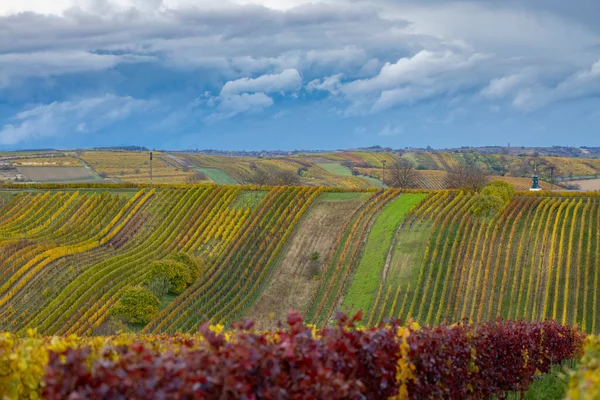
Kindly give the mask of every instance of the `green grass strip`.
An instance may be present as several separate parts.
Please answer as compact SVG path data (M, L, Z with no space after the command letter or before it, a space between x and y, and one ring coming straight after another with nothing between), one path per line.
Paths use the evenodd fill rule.
M426 196L422 194L403 194L385 207L377 218L369 234L365 250L343 303L343 309L349 308L354 311L362 310L366 311L372 308L373 294L377 292L388 252L395 234L405 215L410 209Z
M328 162L326 163L317 163L317 166L318 165L327 171L333 174L340 176L344 176L348 177L352 176L352 171L348 168L344 166L340 163L334 162Z
M201 172L205 173L211 181L212 180L215 184L234 184L232 185L239 184L223 171L215 168L195 167L194 169Z

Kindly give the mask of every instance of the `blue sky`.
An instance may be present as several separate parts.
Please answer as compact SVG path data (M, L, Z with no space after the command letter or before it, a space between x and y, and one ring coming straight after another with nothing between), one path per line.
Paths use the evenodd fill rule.
M410 146L439 148L472 145L548 145L600 146L600 4L595 0L481 0L459 1L433 0L238 0L234 1L188 0L2 0L0 10L0 150L55 147L64 148L137 144L166 149L207 148L240 150L279 149L334 149L378 144L398 148Z

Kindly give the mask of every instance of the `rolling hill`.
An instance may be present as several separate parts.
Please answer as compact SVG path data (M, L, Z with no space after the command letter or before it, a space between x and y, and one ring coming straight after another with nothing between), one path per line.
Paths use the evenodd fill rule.
M0 154L0 182L10 180L40 183L98 182L102 180L107 183L164 184L214 183L219 184L253 184L323 186L354 190L382 187L381 178L385 170L401 158L410 161L416 170L415 187L421 189L446 189L445 177L448 170L467 163L478 165L488 175L490 180L499 179L507 181L520 190L527 190L531 184L533 165L537 166L542 188L550 188L550 180L555 178L555 186L569 187L569 182L579 183L582 188L596 189L587 184L600 173L600 160L593 158L581 158L504 154L486 154L473 151L411 151L397 152L373 151L346 151L291 154L287 155L241 156L184 152L154 152L154 162L150 163L148 151L104 150L34 152ZM288 180L280 182L275 179L263 182L256 176L261 175L273 178L286 173Z
M410 192L395 190L347 191L309 187L276 187L264 189L238 186L161 186L151 189L105 187L76 189L60 186L52 190L42 189L5 193L0 218L0 329L21 333L31 326L46 334L94 334L114 330L112 311L132 287L152 288L153 263L169 261L176 277L186 276L177 289L160 294L161 307L145 324L130 324L129 329L157 333L196 330L201 322L226 323L249 317L268 329L291 308L303 311L308 321L324 327L338 311L365 311L365 324L374 325L388 317L412 318L424 324L452 322L467 318L476 321L523 318L530 320L556 319L563 323L580 325L588 332L598 332L599 217L600 201L594 194L570 194L518 192L497 216L482 218L470 214L473 194L452 191ZM191 269L177 276L182 260L190 260Z

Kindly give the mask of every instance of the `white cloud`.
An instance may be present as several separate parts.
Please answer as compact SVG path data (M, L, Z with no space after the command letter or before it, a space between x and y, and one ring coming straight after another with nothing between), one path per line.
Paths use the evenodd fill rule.
M168 8L187 8L197 6L210 6L214 4L213 0L112 0L106 1L86 0L4 0L0 4L0 15L26 11L32 11L40 13L60 15L70 8L76 6L88 10L92 10L97 9L102 6L120 10L126 10L132 8L141 9L147 11L153 11ZM323 0L231 0L229 3L243 5L259 5L276 10L285 10L305 4L324 2Z
M377 92L399 86L405 84L428 84L441 73L452 71L466 69L486 59L485 55L477 54L458 54L450 51L436 52L423 50L411 57L405 57L401 58L395 63L386 63L381 69L378 75L368 79L358 80L347 84L344 88L344 92L348 95L359 95Z
M99 97L89 98L77 101L54 102L49 104L36 106L16 114L9 123L4 125L0 131L0 145L12 145L25 142L31 142L43 138L63 136L73 133L82 133L94 131L126 118L136 112L146 109L153 104L148 101L135 99L130 97L118 97L111 94Z
M532 110L545 106L552 103L584 97L600 93L600 59L588 67L576 72L561 81L555 85L549 85L537 84L524 87L517 91L512 102L515 107L525 110Z
M378 133L378 135L384 137L397 136L403 133L404 131L402 127L391 124L386 124Z
M329 76L322 79L316 79L308 83L306 87L308 91L326 91L334 94L338 94L341 84L341 80L345 76L342 74L334 74L336 75Z
M220 96L225 97L241 93L256 92L270 93L290 91L298 90L302 84L302 79L299 73L296 69L287 69L278 74L268 74L255 78L244 78L227 82L220 91Z
M436 88L410 87L404 87L401 88L383 91L375 102L372 107L372 112L380 112L394 107L398 105L411 104L435 95L436 93Z
M480 84L485 78L481 71L489 64L490 56L477 53L460 53L447 50L436 52L423 50L410 57L404 57L393 63L388 62L381 69L378 74L370 78L356 80L340 86L340 90L352 104L347 112L351 115L379 112L400 105L414 103L427 98L452 92Z
M267 74L254 78L247 77L227 82L222 88L218 96L209 98L207 104L212 107L216 107L216 112L205 119L208 122L214 122L233 117L239 114L249 112L258 112L273 105L274 101L266 93L282 93L299 90L302 85L302 79L299 73L296 69L287 69L277 74Z
M210 115L206 118L206 122L214 122L225 119L231 118L239 114L247 112L258 112L273 105L273 99L266 95L265 93L260 92L258 93L249 93L237 94L220 99L216 113Z
M458 93L466 93L476 100L488 99L492 107L503 99L522 109L541 107L549 103L598 93L596 67L590 67L598 58L600 7L568 7L560 0L484 1L406 0L397 2L385 0L230 0L222 3L208 0L5 0L0 3L0 16L26 10L54 15L22 14L0 17L3 34L0 38L0 89L10 89L11 84L33 77L51 77L79 72L108 70L123 64L140 63L138 68L144 69L148 63L171 70L173 74L197 74L201 90L211 89L215 96L208 103L221 118L270 107L281 92L295 96L306 78L308 91L328 91L336 96L336 112L344 106L346 115L365 115ZM135 72L122 67L107 84L128 84ZM141 74L134 79L143 86L153 76ZM222 88L218 97L215 89Z
M344 68L350 65L362 66L366 62L367 56L365 50L358 48L355 46L348 46L338 49L316 50L309 50L306 54L306 59L308 63L311 63L323 65L335 65L341 68Z
M481 93L486 97L492 99L501 98L505 96L510 92L519 87L525 80L524 76L520 74L513 74L504 77L492 79L489 84L489 85L484 88Z
M133 55L111 55L105 54L101 55L82 51L41 51L30 53L16 53L0 54L0 87L9 85L16 79L30 77L42 77L81 72L102 70L112 68L120 64L153 61L153 57Z

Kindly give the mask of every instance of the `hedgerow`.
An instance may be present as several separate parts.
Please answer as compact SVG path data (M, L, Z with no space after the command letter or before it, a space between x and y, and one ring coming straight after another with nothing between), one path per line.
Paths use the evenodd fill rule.
M420 328L414 324L403 327L396 320L372 329L357 329L361 314L351 318L338 314L336 326L320 330L304 325L299 313L291 312L288 316L288 327L266 332L253 331L251 322L234 324L231 331L223 332L221 327L201 326L199 332L192 335L148 336L124 335L112 337L41 337L31 333L21 340L7 333L0 336L0 388L10 399L43 395L45 399L82 398L106 399L111 398L145 399L154 398L290 398L294 399L317 398L412 399L419 398L472 398L503 397L507 392L526 390L536 374L548 372L551 364L578 357L584 335L573 328L562 326L554 322L495 322L482 325L457 325Z
M584 351L584 354L579 363L577 370L570 373L569 388L567 394L566 399L571 400L579 400L596 399L600 397L600 336L591 336L586 339Z

